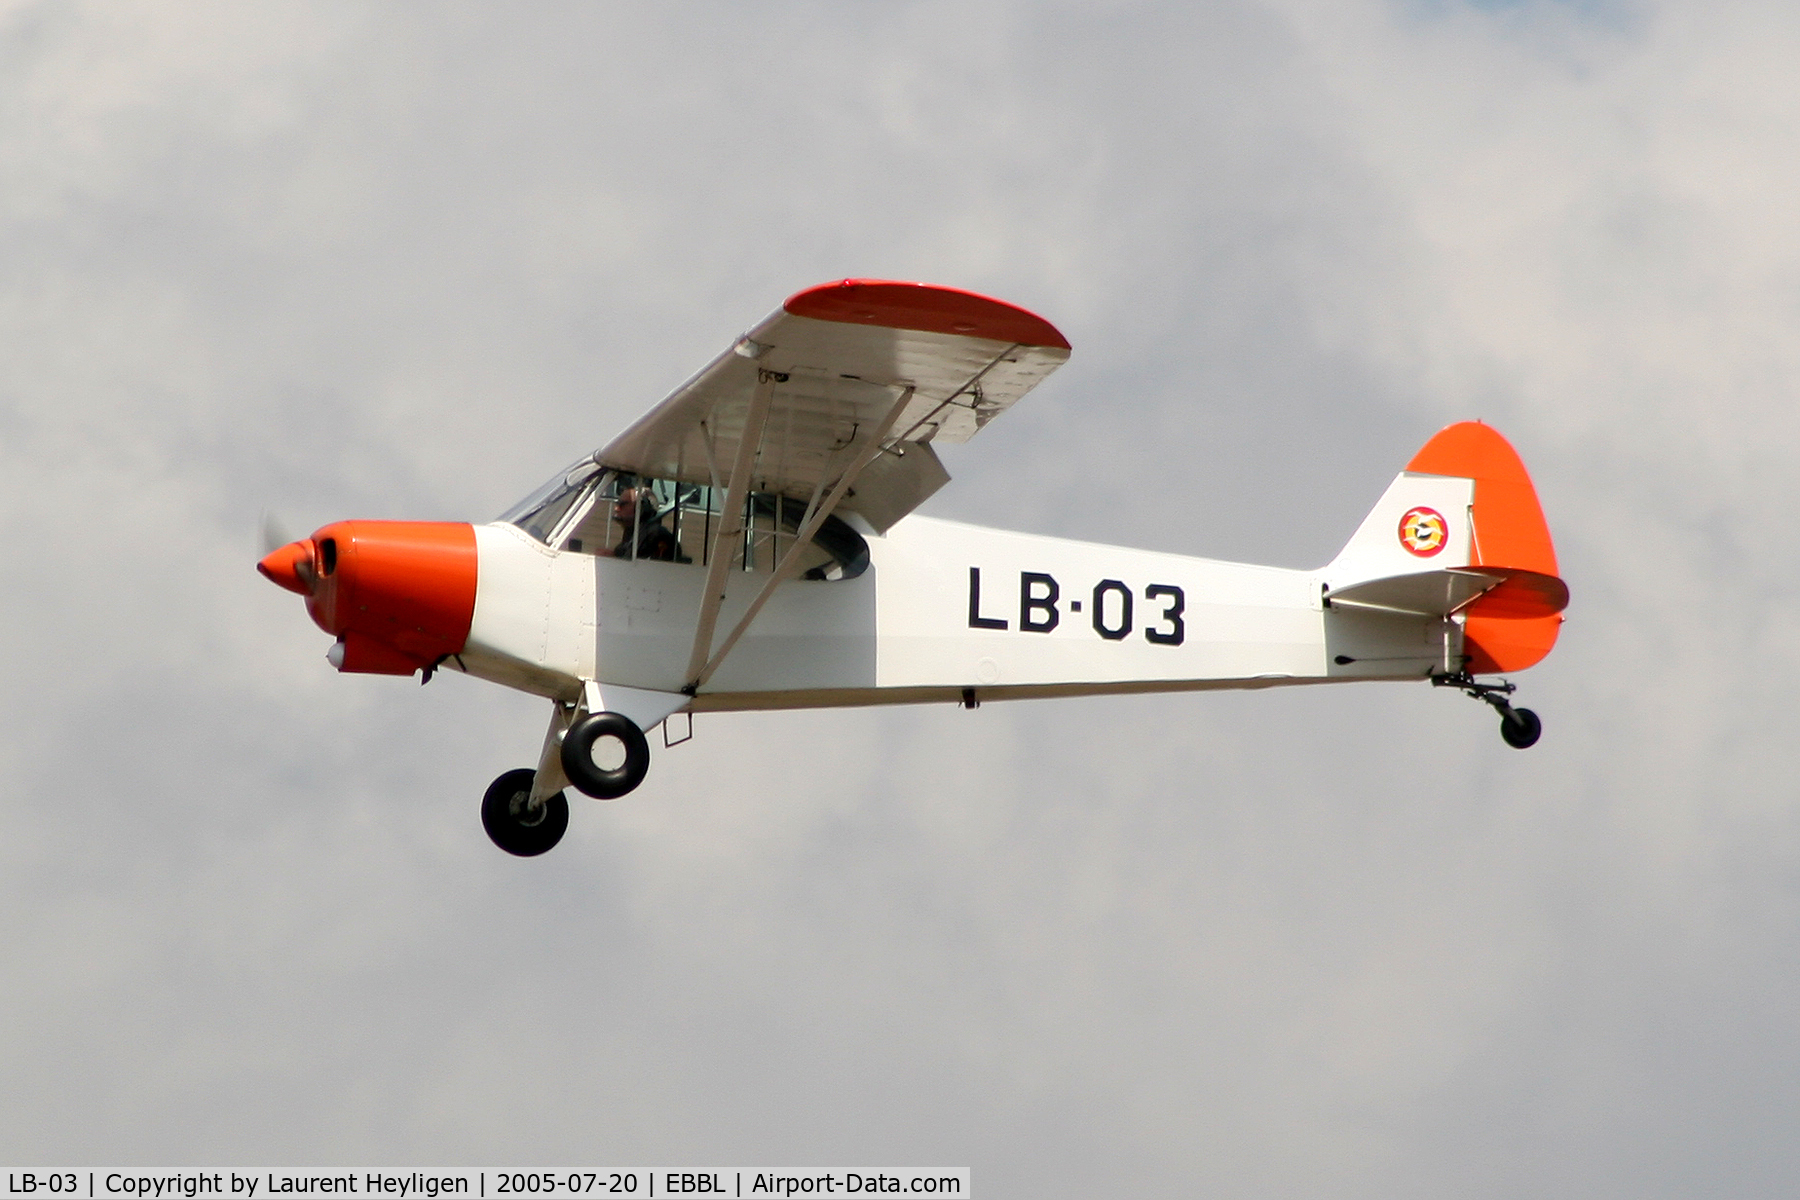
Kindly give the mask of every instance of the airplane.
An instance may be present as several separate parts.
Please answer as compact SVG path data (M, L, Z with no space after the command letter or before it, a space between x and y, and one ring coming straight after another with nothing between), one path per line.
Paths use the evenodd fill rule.
M267 552L260 573L304 598L312 619L336 640L326 657L342 673L431 677L446 668L550 699L551 715L536 766L502 773L482 798L482 823L499 849L524 858L551 850L568 828L567 787L599 800L625 796L641 783L651 762L647 733L660 726L665 747L691 738L693 713L1015 699L1410 679L1460 690L1497 710L1505 743L1524 750L1540 738L1540 718L1509 701L1517 685L1476 679L1528 669L1552 650L1569 598L1533 484L1513 447L1489 425L1463 421L1435 434L1396 477L1337 557L1316 571L1242 564L993 529L918 515L914 510L950 480L933 446L967 441L1069 358L1070 344L1046 319L997 299L949 287L849 278L799 291L625 431L489 523L345 520Z

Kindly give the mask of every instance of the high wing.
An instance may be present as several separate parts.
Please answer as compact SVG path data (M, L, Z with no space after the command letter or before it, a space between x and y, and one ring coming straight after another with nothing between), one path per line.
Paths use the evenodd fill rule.
M858 513L882 532L949 480L929 443L966 441L1068 358L1070 344L1050 323L1014 305L958 289L892 281L846 280L800 291L595 456L604 465L646 476L722 486L739 454L747 429L754 429L749 490L816 498L856 471L836 508Z

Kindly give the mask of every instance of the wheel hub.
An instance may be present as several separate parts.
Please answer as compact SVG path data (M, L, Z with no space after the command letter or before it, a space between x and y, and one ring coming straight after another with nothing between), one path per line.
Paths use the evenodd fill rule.
M549 808L541 799L533 804L531 791L515 793L509 802L509 813L516 823L524 827L534 827L543 823Z

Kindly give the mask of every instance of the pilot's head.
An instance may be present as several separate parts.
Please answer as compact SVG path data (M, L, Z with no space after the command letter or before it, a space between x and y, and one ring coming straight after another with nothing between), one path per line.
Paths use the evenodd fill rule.
M613 519L623 525L631 525L635 522L648 523L657 516L657 503L649 488L627 487L620 490L614 502Z

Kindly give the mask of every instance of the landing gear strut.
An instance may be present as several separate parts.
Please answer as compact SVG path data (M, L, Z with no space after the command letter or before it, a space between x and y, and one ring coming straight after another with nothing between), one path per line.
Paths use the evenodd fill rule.
M1493 707L1501 716L1501 736L1508 745L1517 749L1527 749L1539 741L1543 726L1538 716L1530 709L1514 707L1507 698L1516 690L1516 685L1507 680L1497 684L1480 684L1466 670L1452 674L1433 675L1431 679L1432 686L1455 687Z
M493 842L509 854L524 857L541 855L555 846L566 832L569 820L569 807L564 795L559 790L533 806L531 796L536 772L531 769L517 769L501 774L488 788L480 808L483 824Z

